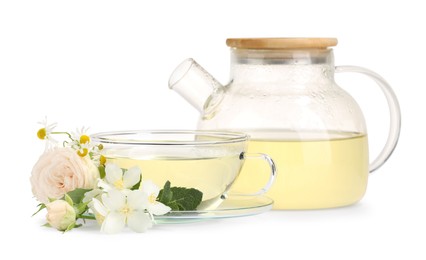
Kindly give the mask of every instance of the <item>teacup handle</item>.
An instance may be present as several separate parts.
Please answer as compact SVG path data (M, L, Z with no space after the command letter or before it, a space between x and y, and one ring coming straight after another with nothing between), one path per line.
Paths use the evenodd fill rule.
M338 66L334 68L337 73L342 72L351 72L360 73L370 77L374 80L381 89L386 98L389 107L390 119L390 124L388 136L387 141L384 147L377 157L373 161L369 167L370 174L371 173L376 170L385 163L390 156L394 150L397 144L399 137L401 125L401 114L399 104L397 98L389 84L382 77L376 73L368 69L356 66Z
M277 173L276 165L275 164L272 158L265 154L261 153L242 153L240 154L240 158L241 160L250 159L261 159L267 162L271 170L269 179L265 186L260 189L259 191L252 193L240 193L234 192L230 193L226 193L222 195L222 199L226 199L228 195L249 196L254 196L261 195L267 192L272 186L275 180Z

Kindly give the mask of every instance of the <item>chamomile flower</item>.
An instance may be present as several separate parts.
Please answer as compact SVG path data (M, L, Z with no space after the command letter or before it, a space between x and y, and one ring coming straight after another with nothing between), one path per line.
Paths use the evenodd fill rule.
M57 125L57 123L53 123L49 124L47 120L47 117L44 117L46 118L42 121L38 122L39 125L40 123L43 127L38 130L37 133L37 137L42 140L46 140L55 141L52 137L51 135L53 130Z
M103 154L103 145L101 144L97 145L93 145L92 150L90 153L91 158L94 163L98 166L103 165L105 165L106 161L106 157Z
M90 149L91 151L91 147L90 143L83 143L85 144L80 144L75 147L76 151L77 149L77 153L80 157L84 157L88 155L89 155Z
M47 120L47 117L45 117L45 119L43 121L37 122L43 126L37 132L37 136L40 140L44 140L46 141L45 145L45 149L46 151L51 149L56 146L57 142L52 136L53 132L53 130L57 125L57 123L51 123L49 124Z
M89 128L82 127L81 129L77 129L75 133L74 131L72 134L73 139L80 144L88 144L91 142L91 138L90 137L87 133L89 129Z
M89 128L82 127L81 129L77 129L76 132L72 132L72 137L73 141L69 144L69 146L77 151L77 153L80 157L84 157L88 155L91 156L93 155L93 151L95 147L95 146L91 141L89 134L87 134Z

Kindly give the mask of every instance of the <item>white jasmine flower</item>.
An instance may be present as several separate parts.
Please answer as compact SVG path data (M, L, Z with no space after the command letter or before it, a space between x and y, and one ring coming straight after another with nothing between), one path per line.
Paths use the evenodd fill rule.
M91 202L93 198L100 199L101 199L101 195L104 193L103 190L99 189L92 189L84 194L84 197L82 201L84 203Z
M167 213L171 210L171 208L157 201L157 199L160 189L156 184L149 180L145 180L147 181L143 181L141 187L140 185L140 190L142 190L147 196L147 209L150 214L157 215L163 215Z
M145 193L139 190L130 191L126 194L121 191L113 189L102 195L102 202L94 198L93 200L95 209L100 215L104 217L101 228L101 231L107 233L116 233L122 230L126 225L133 230L137 232L144 232L153 225L151 217L146 211L146 206L147 197Z
M98 186L102 188L107 191L111 189L123 190L131 188L139 182L141 178L141 172L138 166L130 168L123 173L123 171L118 165L111 163L107 163L105 169L105 180L99 180Z
M94 205L96 200L97 202L102 201L102 194L104 194L104 191L100 189L94 189L84 194L83 203L88 203L88 206L89 208L95 216L96 220L97 220L98 224L102 224L104 219L104 215L100 214L96 209Z

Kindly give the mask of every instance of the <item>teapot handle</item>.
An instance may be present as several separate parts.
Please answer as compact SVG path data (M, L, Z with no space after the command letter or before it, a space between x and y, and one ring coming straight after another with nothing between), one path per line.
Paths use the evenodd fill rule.
M389 84L379 75L372 71L361 67L355 66L335 66L335 72L351 72L360 73L368 76L374 80L378 84L385 96L389 107L390 117L390 127L388 136L387 141L384 147L374 161L370 164L369 168L370 174L376 170L385 163L390 156L394 150L397 144L400 132L401 124L401 116L400 107L396 96Z

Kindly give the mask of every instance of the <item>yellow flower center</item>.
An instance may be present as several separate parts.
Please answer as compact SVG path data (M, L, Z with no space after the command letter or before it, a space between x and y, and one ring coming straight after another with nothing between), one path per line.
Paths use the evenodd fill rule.
M120 179L116 181L112 184L118 189L123 189L124 187L124 183L122 179Z
M104 148L102 144L99 144L98 147L99 150L103 150L103 148Z
M37 133L37 137L42 140L44 140L46 137L47 133L45 128L40 128L42 129L39 129Z
M86 148L81 149L83 150L78 150L77 153L80 157L85 157L88 153L88 149Z
M155 203L156 202L156 198L154 194L151 194L148 198L149 202L151 203Z
M80 139L80 143L82 144L89 143L90 141L90 137L86 135L81 135Z
M122 214L127 215L131 213L132 211L132 209L127 206L129 205L125 205L120 211Z
M102 155L101 154L99 161L100 159L100 164L103 165L105 165L106 161L106 158Z
M100 226L103 222L105 218L104 216L98 213L97 214L96 212L95 217L99 225L100 223Z

